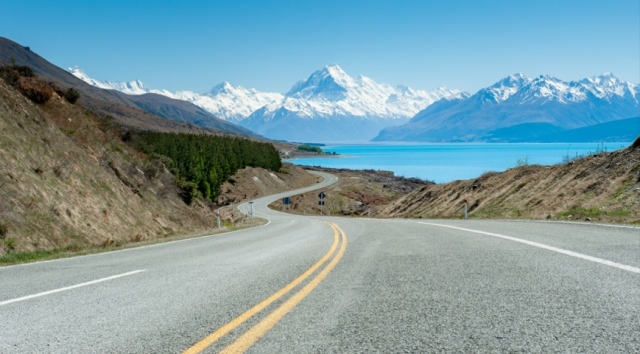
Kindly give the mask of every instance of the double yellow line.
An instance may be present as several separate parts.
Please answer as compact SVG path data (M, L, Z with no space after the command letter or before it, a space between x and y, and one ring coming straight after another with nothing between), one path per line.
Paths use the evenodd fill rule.
M240 325L282 297L303 282L331 258L328 264L312 279L306 285L237 339L220 353L243 353L307 296L308 296L339 262L345 251L347 243L347 239L343 229L332 223L327 223L334 230L334 241L328 252L317 262L297 278L281 289L203 339L184 352L186 354L199 353ZM340 249L334 254L340 243Z

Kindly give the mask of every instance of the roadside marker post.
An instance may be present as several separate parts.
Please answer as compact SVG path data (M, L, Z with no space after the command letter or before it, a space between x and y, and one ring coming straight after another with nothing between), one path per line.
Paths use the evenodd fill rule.
M324 200L326 196L327 195L323 192L320 192L318 195L319 199L320 199L319 203L320 209L320 215L323 215L323 212Z
M252 222L253 218L253 202L251 201L249 202L250 210L250 219Z
M215 213L217 221L217 227L219 231L221 228L220 211L218 210L216 210Z
M467 220L468 218L468 202L465 198L465 200L463 200L464 206L464 219Z

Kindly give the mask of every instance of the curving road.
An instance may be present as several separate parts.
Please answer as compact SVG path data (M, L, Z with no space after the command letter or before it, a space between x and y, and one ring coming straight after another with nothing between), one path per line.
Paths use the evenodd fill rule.
M270 219L269 225L238 232L88 256L0 268L0 353L92 352L137 353L246 351L255 353L396 352L584 352L631 353L640 351L640 228L571 223L512 221L443 220L386 220L287 215L267 209L268 203L281 197L319 189L335 181L335 176L321 174L326 181L305 189L253 201L254 215ZM242 204L239 209L248 212L249 204Z

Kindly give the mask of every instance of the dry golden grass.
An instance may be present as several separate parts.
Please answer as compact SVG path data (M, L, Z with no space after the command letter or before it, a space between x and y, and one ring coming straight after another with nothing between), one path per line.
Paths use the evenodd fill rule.
M502 173L487 173L474 180L455 181L450 183L424 187L402 198L386 207L383 212L390 217L457 218L463 217L463 201L467 200L471 217L480 218L498 218L586 220L623 223L640 223L640 147L631 147L611 153L601 153L578 159L568 163L551 166L532 165L516 167Z
M177 234L200 233L214 228L214 217L212 209L200 202L188 207L178 196L172 175L163 167L155 165L123 143L116 134L106 129L101 119L77 105L70 104L55 91L51 91L51 98L45 103L36 105L12 88L0 81L0 161L0 224L3 231L0 240L0 258L8 253L17 253L62 250L79 251L88 247L104 247L164 238Z

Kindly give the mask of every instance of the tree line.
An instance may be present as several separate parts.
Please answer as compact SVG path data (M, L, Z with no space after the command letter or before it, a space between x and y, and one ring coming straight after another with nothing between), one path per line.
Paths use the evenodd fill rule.
M241 168L250 167L259 167L275 171L281 170L282 164L278 151L272 144L245 139L221 136L215 136L200 134L170 133L141 131L130 133L126 140L130 141L135 148L151 157L159 155L170 158L169 167L174 173L184 201L189 205L196 199L202 198L206 200L212 201L220 194L220 186Z

